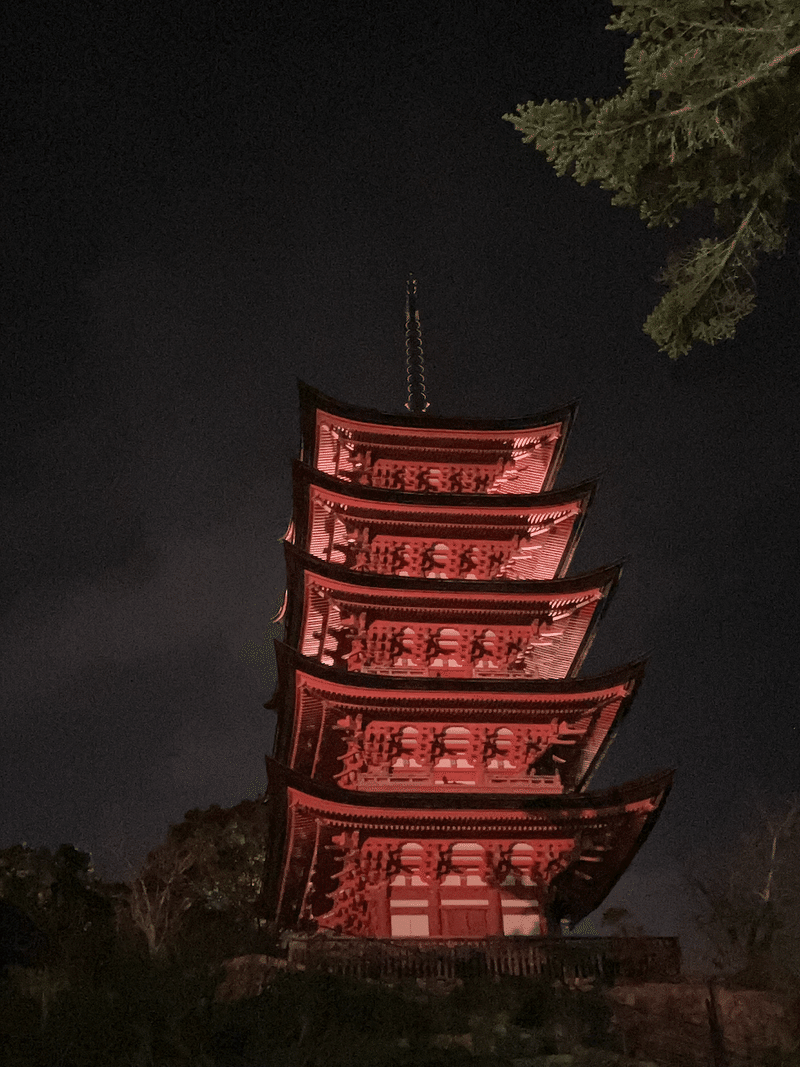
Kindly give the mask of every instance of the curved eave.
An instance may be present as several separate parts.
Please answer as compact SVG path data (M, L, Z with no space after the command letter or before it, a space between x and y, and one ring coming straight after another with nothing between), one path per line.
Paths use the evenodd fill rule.
M352 571L340 564L324 562L286 541L284 547L289 588L305 572L324 578L338 589L377 591L404 596L411 592L438 599L458 599L466 603L471 600L520 601L551 596L574 595L595 590L610 590L618 583L623 563L619 562L583 574L546 581L496 580L478 582L464 579L413 578L383 575Z
M472 581L461 579L420 579L368 574L350 571L341 565L324 563L288 544L284 545L287 561L287 585L290 593L286 621L286 639L293 646L307 651L311 588L316 587L317 594L349 605L351 609L389 612L396 618L410 618L408 611L429 611L440 617L466 621L478 611L499 622L504 617L536 615L544 606L562 608L566 600L583 598L583 604L576 604L582 617L572 628L571 638L554 644L530 676L539 671L548 677L563 677L576 674L583 662L618 581L622 565L617 565L579 576L548 581Z
M312 500L320 500L341 508L354 522L377 523L376 530L418 528L418 535L448 537L456 530L470 532L469 536L486 539L488 530L495 530L494 536L509 539L515 534L523 538L534 538L542 553L536 555L538 566L544 573L532 580L540 580L564 576L575 552L596 487L596 482L586 482L569 489L540 494L504 495L438 493L433 496L367 487L341 481L296 461L293 468L293 517L290 536L284 539L309 552L320 539L327 545L328 537L315 522ZM542 533L542 528L560 511L567 516L563 530ZM528 565L534 570L537 565L532 562ZM517 576L514 580L531 580Z
M535 696L559 695L580 697L622 686L632 687L630 697L626 698L626 709L643 679L646 660L633 661L600 675L560 679L431 677L423 676L392 676L345 671L308 657L283 642L274 640L279 681L270 699L263 705L265 709L279 711L279 727L288 725L291 731L290 714L296 689L295 676L303 675L306 682L328 688L332 695L356 700L370 693L390 701L393 695L400 699L410 697L438 699L447 694L472 694L500 699L517 694ZM605 750L603 745L582 779L582 786L594 772Z
M563 885L559 886L559 909L562 917L568 920L570 927L574 926L600 906L629 867L654 828L661 814L673 784L674 771L669 771L662 791L658 794L654 807L646 816L640 830L624 854L618 857L609 874L579 885L574 871L568 873ZM586 797L590 795L585 793L581 796Z
M404 450L422 446L427 450L447 445L447 449L475 452L508 452L520 446L533 435L551 433L552 447L537 481L540 492L550 488L562 463L566 441L575 411L575 404L535 416L502 420L439 418L426 415L393 415L343 404L312 389L300 382L302 458L316 467L320 462L318 451L326 448L319 432L321 427L336 423L348 436L355 437L374 446L400 445Z
M366 486L351 482L344 482L300 460L294 460L293 465L293 478L296 503L302 501L307 486L312 485L346 501L382 504L390 502L422 512L494 512L511 515L525 512L529 509L544 509L582 502L588 506L596 490L597 479L591 479L572 487L544 492L514 495L498 495L455 493L444 492L430 495Z
M291 753L296 752L297 732L303 730L299 705L304 704L303 694L313 690L321 700L352 708L353 712L405 722L409 713L416 720L421 708L431 719L446 718L455 722L495 721L499 715L509 721L535 722L538 716L566 715L593 716L580 753L576 753L573 789L584 790L607 747L608 732L616 730L627 713L644 674L645 662L636 662L594 678L532 681L479 679L401 678L341 672L305 657L275 641L279 685L270 703L263 705L278 712L272 757L295 766ZM324 729L324 714L315 729ZM468 708L460 707L466 700Z
M325 842L338 832L350 830L378 836L453 838L512 836L545 839L565 835L578 839L585 830L590 851L592 835L613 833L617 846L603 852L595 863L578 853L568 869L552 881L554 917L574 925L600 905L630 864L656 823L672 785L673 771L663 771L602 792L573 795L542 795L531 797L501 794L482 794L478 809L475 794L404 795L399 806L397 794L349 794L338 787L316 783L267 758L273 836L270 841L267 891L283 924L293 925L298 913L297 891L308 884L314 837L323 847L319 860L328 855ZM287 814L295 811L306 829Z
M457 417L444 417L425 414L420 415L389 413L345 403L322 393L298 379L304 447L304 455L308 454L305 449L313 447L317 410L335 417L362 424L365 430L391 427L400 429L411 428L503 432L535 431L545 426L562 423L562 438L566 436L574 418L577 408L577 400L555 409L540 413L508 419L469 419Z
M643 680L644 670L644 663L641 663L641 670L630 674L630 687L617 706L601 710L589 747L584 770L576 782L576 789L581 792L586 790L608 751L623 721L627 718L638 690Z
M393 692L439 695L449 692L504 695L516 693L529 694L570 694L579 695L617 686L643 678L646 664L644 659L632 661L612 670L595 676L561 679L540 679L470 678L368 675L344 671L305 656L284 642L274 640L278 670L278 685L271 700L263 706L270 708L277 707L280 693L292 688L291 680L296 672L305 674L342 693L384 692L387 696Z
M350 610L378 611L398 619L411 619L409 612L426 611L442 618L466 622L478 613L502 626L502 619L515 617L527 626L542 609L563 609L569 600L583 601L574 605L580 617L567 623L572 635L552 644L528 675L558 678L576 674L584 661L620 576L621 564L578 576L547 581L471 581L463 579L422 579L368 574L350 571L339 564L324 563L286 542L287 580L289 602L286 618L286 641L308 654L312 599L347 604Z

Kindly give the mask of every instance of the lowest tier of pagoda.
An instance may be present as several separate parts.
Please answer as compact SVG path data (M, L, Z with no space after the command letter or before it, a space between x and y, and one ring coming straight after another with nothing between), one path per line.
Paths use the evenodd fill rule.
M640 662L595 679L575 677L620 574L617 566L574 577L565 577L592 496L593 485L552 492L573 412L571 408L528 419L497 421L391 415L345 406L301 384L302 458L294 467L294 513L287 539L286 641L277 644L279 683L270 705L278 713L273 757L268 760L271 825L266 895L270 912L282 930L328 930L357 937L474 938L555 933L563 921L573 925L598 906L628 865L663 807L672 779L668 772L599 793L585 790L643 675Z

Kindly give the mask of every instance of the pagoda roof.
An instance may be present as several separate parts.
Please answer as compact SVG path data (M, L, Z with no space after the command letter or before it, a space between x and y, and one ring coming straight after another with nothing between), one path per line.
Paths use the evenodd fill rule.
M269 863L272 872L266 895L271 896L283 926L296 923L300 903L307 891L313 861L319 866L336 865L329 848L334 834L356 831L362 838L377 837L398 840L440 838L461 841L509 838L538 840L571 837L582 843L570 865L553 882L557 894L554 912L558 918L567 918L573 925L599 906L633 858L654 825L672 785L674 771L667 770L609 789L592 793L552 795L488 794L434 794L354 793L304 777L267 757L268 801L272 806L272 824L277 836L271 845L271 860L283 856L283 864ZM318 870L310 888L318 896L328 873Z
M544 639L536 652L525 653L527 674L539 677L562 677L576 672L589 647L600 618L620 577L621 563L585 574L551 581L472 581L468 579L411 578L350 571L341 565L326 563L286 542L285 546L288 594L286 618L286 641L308 655L314 641L312 627L312 594L334 599L351 614L366 611L404 625L429 623L443 628L458 622L489 628L510 623L527 631L550 615L564 617L566 630L557 632L560 639Z
M332 398L299 379L298 384L305 442L310 444L314 439L305 435L307 416L319 410L339 418L362 424L366 427L391 427L401 429L439 429L470 432L501 432L522 430L526 431L537 430L555 423L570 424L577 409L577 401L569 402L561 407L530 415L501 419L482 419L438 416L426 414L389 413L355 405Z
M302 571L324 578L337 588L343 589L362 590L366 594L377 592L393 600L397 597L420 594L431 599L468 603L474 599L477 603L494 601L523 602L539 599L562 599L592 591L609 591L619 580L623 564L619 562L574 576L557 578L551 581L532 581L528 582L496 580L481 582L465 579L419 579L389 575L380 575L352 571L339 564L327 563L285 541L284 546L288 576L293 580Z
M421 449L427 456L465 454L509 454L513 451L523 452L532 447L547 447L539 471L521 479L520 491L539 491L550 487L561 464L566 440L577 406L576 402L539 414L508 419L468 419L427 415L393 414L356 406L336 400L299 381L301 416L302 454L305 461L323 469L333 458L327 454L333 447L332 440L322 440L321 429L333 429L350 441L405 450L412 448ZM489 492L514 492L513 484Z
M336 693L374 695L383 700L423 694L433 699L458 693L503 697L543 695L566 698L590 694L643 678L646 665L645 659L637 659L598 675L560 679L532 679L524 677L478 677L392 676L351 672L323 664L315 659L305 656L285 642L274 640L278 670L278 683L271 699L263 706L269 709L276 708L283 685L298 671Z
M547 493L511 495L463 494L424 494L369 487L342 481L296 460L293 469L294 493L293 524L287 539L322 559L329 540L327 530L320 530L314 520L312 502L319 501L342 512L354 520L369 521L372 535L383 529L402 529L407 537L427 538L432 544L454 536L507 540L516 535L523 543L522 548L510 556L504 566L512 570L507 576L516 580L548 580L564 573L573 555L596 486L596 482L585 482L575 487Z
M316 778L318 761L338 767L338 754L328 745L321 752L321 738L328 737L340 714L349 713L406 724L427 720L470 723L485 722L533 723L555 717L583 728L582 736L566 750L562 778L565 788L583 790L606 751L614 732L627 713L644 675L644 661L632 663L597 677L560 680L524 681L512 679L397 678L371 674L348 673L319 664L276 640L275 644L279 682L275 695L265 707L278 710L278 722L273 752L276 758Z

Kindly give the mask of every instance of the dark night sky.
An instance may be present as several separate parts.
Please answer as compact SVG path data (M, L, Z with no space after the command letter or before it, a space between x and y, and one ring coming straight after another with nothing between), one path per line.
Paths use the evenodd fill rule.
M628 905L652 933L674 933L685 910L675 870L699 851L721 856L759 801L778 801L800 782L796 697L796 496L800 242L758 270L759 305L731 344L698 350L673 365L640 331L661 290L653 279L665 258L668 238L610 202L610 194L560 178L500 117L525 99L613 96L623 84L624 36L604 31L611 5L572 0L531 8L511 0L430 4L199 3L73 5L38 21L26 4L7 35L9 149L4 198L6 259L3 496L3 763L0 799L0 845L73 843L91 851L102 875L124 877L189 808L232 804L265 789L264 754L271 746L272 657L261 650L284 589L281 539L291 514L290 465L299 447L296 378L357 404L398 412L403 404L403 289L409 268L417 273L432 412L462 416L516 417L582 399L558 486L603 476L571 574L626 557L622 581L584 669L591 674L649 652L648 679L593 785L599 788L670 765L679 771L665 816L609 902Z

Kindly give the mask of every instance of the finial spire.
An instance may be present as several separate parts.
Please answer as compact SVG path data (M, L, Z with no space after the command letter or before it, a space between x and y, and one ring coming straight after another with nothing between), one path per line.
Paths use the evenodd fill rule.
M407 283L406 312L406 357L408 400L405 405L412 414L423 414L429 406L426 396L425 387L423 354L419 318L419 313L416 307L416 279L410 274Z

